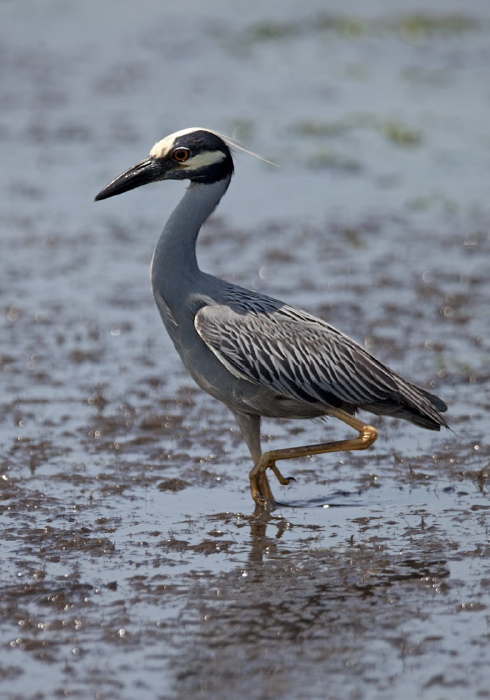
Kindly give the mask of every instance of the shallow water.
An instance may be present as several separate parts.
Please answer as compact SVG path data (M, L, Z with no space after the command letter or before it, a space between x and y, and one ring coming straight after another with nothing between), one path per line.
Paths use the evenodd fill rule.
M0 136L3 166L0 176L1 401L0 405L2 558L0 637L1 695L11 700L61 697L251 699L446 700L490 697L488 661L490 588L488 423L490 248L487 172L490 159L488 71L490 12L481 2L428 2L422 15L417 4L369 1L347 16L342 3L249 2L238 18L231 3L101 3L25 2L1 4ZM240 155L232 188L199 239L201 267L324 316L399 372L440 394L449 405L450 432L430 433L391 419L373 419L381 436L369 452L303 459L286 466L297 482L273 490L284 505L267 517L255 514L247 485L250 459L227 410L196 389L181 366L155 310L147 279L152 247L166 216L183 191L179 183L150 187L95 205L90 201L106 182L140 158L164 135L195 123L235 134L281 168ZM332 423L266 421L264 444L288 445L343 437L343 427Z

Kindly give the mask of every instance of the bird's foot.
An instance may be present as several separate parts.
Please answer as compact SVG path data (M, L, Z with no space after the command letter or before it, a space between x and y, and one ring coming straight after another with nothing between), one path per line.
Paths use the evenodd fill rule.
M250 473L250 479L252 496L257 505L270 510L274 508L277 503L274 498L272 492L267 475L267 469L271 470L282 485L287 485L294 481L294 477L284 477L276 465L275 461L270 453L264 453Z
M282 485L287 485L291 483L296 481L297 480L293 477L284 477L274 462L268 467L271 469L278 480Z
M278 480L282 485L287 485L292 482L296 481L294 477L284 477L279 469L276 464L276 460L274 456L274 452L267 452L262 454L259 463L259 470L263 470L265 472L268 468L272 471Z
M250 480L252 496L256 504L262 509L271 510L275 503L271 488L265 471L260 471L254 468L250 474Z

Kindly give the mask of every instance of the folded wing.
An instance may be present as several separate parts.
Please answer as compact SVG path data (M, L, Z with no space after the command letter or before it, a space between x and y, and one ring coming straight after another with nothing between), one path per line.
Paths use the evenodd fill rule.
M427 428L436 430L447 424L439 412L447 409L446 405L437 397L404 380L382 364L355 342L325 322L304 312L264 297L261 303L233 303L219 306L203 306L195 316L195 327L201 338L217 357L234 375L270 389L278 394L311 403L318 403L354 412L358 407L377 414L397 416Z

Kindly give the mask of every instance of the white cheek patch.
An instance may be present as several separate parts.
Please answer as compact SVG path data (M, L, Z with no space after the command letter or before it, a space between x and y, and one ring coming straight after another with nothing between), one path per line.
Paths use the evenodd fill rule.
M219 150L215 151L207 151L190 158L181 165L190 170L199 169L205 167L210 166L219 162L226 158L226 154Z

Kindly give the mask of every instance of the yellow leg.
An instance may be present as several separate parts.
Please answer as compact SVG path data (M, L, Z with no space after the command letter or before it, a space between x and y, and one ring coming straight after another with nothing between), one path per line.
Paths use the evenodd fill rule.
M377 438L377 432L375 428L365 423L348 413L340 409L331 409L328 414L339 419L359 432L358 437L345 440L274 450L263 453L250 473L250 479L252 496L257 505L270 506L274 501L266 472L271 469L281 484L286 485L290 483L291 478L283 477L276 465L275 461L341 451L364 450L371 446Z

